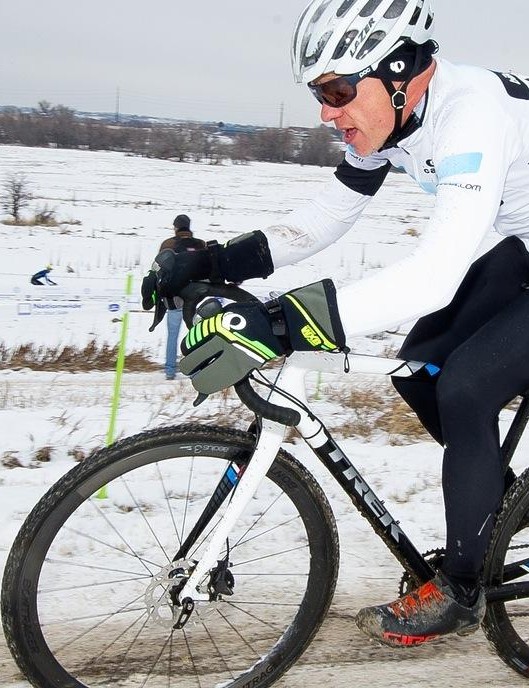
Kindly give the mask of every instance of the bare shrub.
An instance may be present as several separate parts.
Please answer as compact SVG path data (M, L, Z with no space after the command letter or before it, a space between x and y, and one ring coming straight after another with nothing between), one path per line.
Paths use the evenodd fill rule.
M35 451L33 458L34 461L39 462L50 462L52 456L53 448L48 445L40 448Z
M60 224L56 218L56 211L46 206L42 209L36 212L32 221L31 224L42 226L52 227L56 227Z
M1 461L1 465L6 468L10 468L23 467L23 465L20 461L18 457L17 452L11 451L7 451L3 453Z
M23 208L27 206L32 198L29 182L26 176L21 173L12 173L7 175L4 181L3 188L2 203L4 210L12 216L13 220L13 224L18 224L21 222L20 213Z
M68 449L68 456L74 460L74 461L79 462L83 461L87 458L88 454L83 448L76 446Z

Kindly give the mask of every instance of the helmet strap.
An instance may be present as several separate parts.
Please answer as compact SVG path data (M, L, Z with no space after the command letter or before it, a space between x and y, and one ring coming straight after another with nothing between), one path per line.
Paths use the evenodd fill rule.
M380 150L388 149L395 146L402 139L407 128L403 120L404 110L407 104L407 89L411 81L423 70L420 68L423 57L420 45L415 53L413 65L405 81L397 88L395 88L392 81L387 77L380 78L389 95L393 109L395 114L393 130ZM407 135L412 132L406 132Z

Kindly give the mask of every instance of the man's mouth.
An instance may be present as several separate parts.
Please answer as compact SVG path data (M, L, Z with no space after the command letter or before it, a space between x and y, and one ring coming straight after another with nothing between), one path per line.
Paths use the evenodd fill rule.
M343 139L344 143L348 144L348 145L353 143L355 137L358 130L355 128L348 128L344 130L343 131Z

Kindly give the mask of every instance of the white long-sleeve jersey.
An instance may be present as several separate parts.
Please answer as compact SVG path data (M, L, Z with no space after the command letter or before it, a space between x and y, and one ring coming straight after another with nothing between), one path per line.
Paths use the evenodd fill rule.
M421 112L419 127L395 147L360 158L350 145L333 178L317 197L290 214L281 225L272 226L265 230L275 268L294 263L316 253L331 244L351 228L369 201L382 184L391 165L404 170L427 192L436 194L435 207L417 249L406 258L338 291L338 305L346 335L356 335L376 332L397 326L443 307L449 303L473 260L483 239L491 227L504 236L517 235L529 246L529 79L470 66L455 65L438 58L435 72L426 94L416 111Z

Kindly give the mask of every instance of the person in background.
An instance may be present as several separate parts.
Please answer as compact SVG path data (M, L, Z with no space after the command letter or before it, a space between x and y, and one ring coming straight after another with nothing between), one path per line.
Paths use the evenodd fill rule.
M52 265L47 264L46 268L36 273L32 276L30 280L31 284L43 286L45 284L52 285L56 286L56 283L49 278L48 276L52 269Z
M182 322L182 301L179 297L175 297L176 308L167 311L167 336L165 366L165 374L167 380L174 380L178 371L178 349L177 349L179 334ZM200 239L194 237L191 228L191 222L190 217L184 214L179 214L173 222L174 236L164 240L160 246L160 251L169 249L177 253L185 251L193 251L205 248L205 242Z

